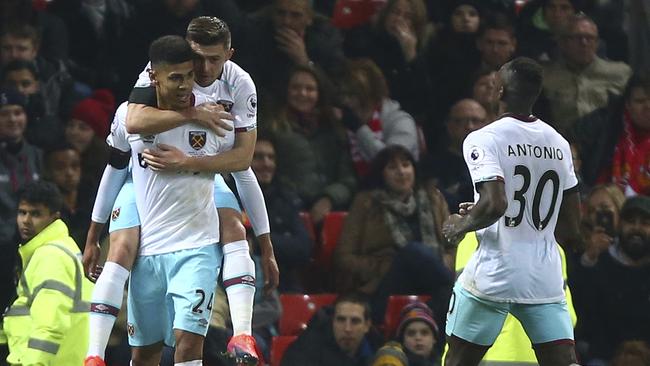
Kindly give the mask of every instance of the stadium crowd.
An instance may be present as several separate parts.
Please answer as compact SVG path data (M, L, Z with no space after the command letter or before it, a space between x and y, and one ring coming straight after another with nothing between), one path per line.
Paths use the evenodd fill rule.
M55 183L63 197L61 217L82 252L95 198L109 150L105 141L115 109L129 94L147 60L147 48L154 39L169 34L184 36L189 20L202 15L218 16L230 26L234 51L232 60L249 73L257 86L258 134L252 166L265 196L275 253L280 270L278 290L267 293L259 270L252 328L265 357L272 365L278 336L298 336L284 354L282 365L440 365L444 347L444 322L457 268L457 249L442 236L442 222L464 202L474 201L473 185L461 151L466 135L490 123L503 113L495 72L516 56L528 56L544 65L543 90L533 112L569 140L583 200L583 250L566 252L567 284L571 291L578 359L585 365L650 365L650 48L650 2L642 0L6 0L0 2L0 307L4 309L15 300L21 238L17 225L20 190L39 179ZM284 300L289 294L341 294L317 310L304 331L287 334L282 331ZM228 305L222 293L216 300L205 349L205 365L219 365L229 332ZM125 320L119 320L107 354L107 365L126 366L129 360ZM392 295L422 295L394 313L393 326L386 324ZM510 361L496 352L493 361ZM8 351L3 347L1 366ZM255 253L255 238L249 240Z

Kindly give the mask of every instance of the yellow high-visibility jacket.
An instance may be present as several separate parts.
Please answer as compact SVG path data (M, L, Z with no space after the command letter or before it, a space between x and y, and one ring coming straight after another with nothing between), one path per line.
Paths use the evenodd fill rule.
M496 366L505 365L512 366L537 365L536 358L531 343L520 322L512 315L508 314L501 332L497 338L494 344L488 351L480 364L482 366ZM457 274L462 271L472 255L478 247L478 241L475 233L471 232L466 235L459 245L457 252L455 266ZM567 304L573 325L575 326L577 322L577 316L572 303L572 299L570 291L567 285L565 289ZM563 275L566 283L567 275L565 254L562 248L558 245L562 261L562 265Z
M69 236L68 229L63 221L56 220L19 249L23 269L17 288L18 296L5 315L3 328L8 340L9 354L7 360L10 365L33 366L69 366L82 365L87 349L88 343L90 298L92 291L92 283L85 278L81 261L81 253L74 240Z

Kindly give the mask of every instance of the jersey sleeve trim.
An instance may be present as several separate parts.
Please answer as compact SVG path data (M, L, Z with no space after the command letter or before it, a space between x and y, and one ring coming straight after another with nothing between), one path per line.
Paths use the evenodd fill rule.
M240 127L236 127L235 129L235 133L239 133L248 132L256 129L257 127L257 123L253 123L253 124L246 126Z

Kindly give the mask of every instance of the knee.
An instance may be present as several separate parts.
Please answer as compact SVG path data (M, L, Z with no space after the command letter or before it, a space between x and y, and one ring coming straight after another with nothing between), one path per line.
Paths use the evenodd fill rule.
M139 231L129 229L129 231L115 235L111 234L109 254L107 259L113 262L115 262L130 270L137 254L139 239Z
M182 362L202 359L202 351L203 337L193 334L186 333L180 336L177 335L176 345L175 350L175 360Z
M221 234L223 243L229 243L234 241L245 240L246 238L246 230L242 223L241 218L237 215L228 215L223 217L221 221Z

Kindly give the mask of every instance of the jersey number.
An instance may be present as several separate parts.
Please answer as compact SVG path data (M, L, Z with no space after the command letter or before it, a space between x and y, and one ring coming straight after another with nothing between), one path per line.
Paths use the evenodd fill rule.
M202 306L205 301L205 292L201 289L196 289L195 293L200 295L200 299L198 303L192 308L192 312L201 314L203 311L200 307ZM206 308L208 310L212 310L213 297L214 293L212 293L208 301Z
M138 162L139 166L145 169L149 166L148 165L144 159L142 153L138 153L137 158L138 156Z
M547 226L550 221L556 205L559 192L559 177L556 171L552 170L547 170L540 178L535 189L532 208L532 216L534 227L538 230L542 230ZM506 226L511 227L515 227L521 224L524 214L526 203L526 198L524 194L528 191L531 181L531 176L530 171L526 166L518 165L515 168L514 175L519 175L523 177L523 183L521 188L514 193L514 199L519 202L519 211L515 217L505 216ZM550 180L552 187L552 194L550 206L548 212L544 218L541 218L540 207L543 192L546 185Z

